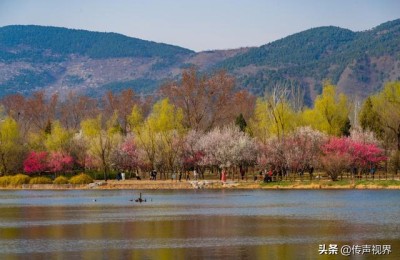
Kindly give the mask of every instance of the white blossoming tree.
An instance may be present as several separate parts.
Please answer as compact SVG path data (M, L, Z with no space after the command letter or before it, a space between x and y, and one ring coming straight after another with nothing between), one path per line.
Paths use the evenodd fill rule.
M224 168L234 172L234 168L244 164L251 164L256 161L257 151L256 146L252 138L245 133L241 132L236 126L229 126L222 128L216 128L211 131L200 138L199 143L200 149L204 154L200 163L211 167L217 167L220 169Z

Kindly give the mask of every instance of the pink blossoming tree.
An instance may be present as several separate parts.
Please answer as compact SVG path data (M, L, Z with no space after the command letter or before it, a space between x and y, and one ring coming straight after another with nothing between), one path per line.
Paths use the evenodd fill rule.
M376 167L381 162L388 159L383 154L382 150L374 144L369 144L355 141L350 138L343 137L339 138L335 137L329 140L326 144L322 146L322 150L323 154L321 158L321 162L331 179L335 181L344 171L352 167L357 167L363 169L367 169L371 167Z
M48 169L53 173L55 174L67 171L72 170L73 165L74 161L72 157L69 155L65 153L59 152L52 152L48 157L47 161L48 165Z
M23 164L24 168L24 171L28 174L41 173L47 170L47 159L48 153L43 151L39 152L31 151L28 155Z

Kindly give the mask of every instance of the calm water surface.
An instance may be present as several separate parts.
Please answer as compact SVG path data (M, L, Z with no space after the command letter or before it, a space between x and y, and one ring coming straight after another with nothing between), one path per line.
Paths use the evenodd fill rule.
M384 190L295 191L141 191L148 202L140 204L130 201L139 196L139 191L118 190L64 191L19 191L0 191L0 259L196 259L312 259L319 258L333 259L326 256L320 256L318 252L319 244L356 245L391 245L392 253L388 256L375 256L371 254L355 257L359 259L400 259L400 191ZM340 251L337 258L341 258Z

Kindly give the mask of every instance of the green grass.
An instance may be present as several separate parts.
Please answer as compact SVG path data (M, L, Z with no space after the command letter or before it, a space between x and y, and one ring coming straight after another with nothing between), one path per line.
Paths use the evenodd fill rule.
M265 187L269 187L273 186L272 187L276 186L285 187L293 185L298 182L288 181L275 181L273 182L262 182L261 181L260 186Z
M276 186L281 187L285 187L299 185L314 185L312 184L320 185L328 187L342 187L348 186L353 184L352 180L350 179L346 179L342 180L334 181L329 180L323 181L319 181L315 180L311 181L308 180L304 181L284 181L264 183L264 182L260 183L261 188L262 187L274 187ZM355 186L361 186L374 185L383 187L396 186L400 186L400 180L355 180L354 183Z
M344 186L352 184L350 182L350 180L339 180L337 181L330 181L327 183L325 184L328 186Z
M380 181L377 182L380 182L380 185L385 187L390 186L400 186L400 181L398 180L384 180Z
M316 184L316 182L308 180L305 180L298 182L299 184L304 185L309 185Z
M359 181L355 181L355 185L365 185L363 186L370 185L375 185L384 187L393 186L400 186L400 181L398 180L357 180Z

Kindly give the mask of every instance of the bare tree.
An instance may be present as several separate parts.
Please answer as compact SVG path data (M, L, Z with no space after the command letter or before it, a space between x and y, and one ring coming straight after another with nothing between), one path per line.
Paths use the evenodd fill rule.
M178 82L171 82L162 87L161 94L169 98L173 104L182 109L184 116L184 123L185 127L197 130L208 131L215 126L222 125L233 121L237 115L232 116L231 111L234 105L234 78L230 76L224 71L220 71L211 76L199 75L196 70L193 68L183 72L182 79Z
M45 131L51 129L51 122L55 119L56 115L56 110L58 102L58 95L56 94L51 95L50 98L47 99L44 92L42 91L40 92L35 92L32 97L28 98L25 103L24 110L23 112L25 117L29 118L30 121L35 130L41 131Z
M80 96L73 92L70 92L60 106L60 119L62 123L67 129L71 129L75 130L79 129L81 121L88 118L94 118L99 112L98 103L97 99L92 98L85 96Z

